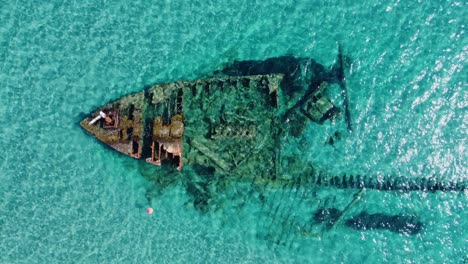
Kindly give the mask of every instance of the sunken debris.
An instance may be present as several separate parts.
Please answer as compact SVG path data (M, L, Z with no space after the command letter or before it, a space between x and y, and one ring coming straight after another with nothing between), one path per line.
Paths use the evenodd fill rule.
M229 205L237 212L248 202L260 204L264 219L258 222L259 235L275 244L292 243L294 234L305 236L318 236L314 226L324 222L328 230L344 225L359 229L364 228L397 230L404 230L412 234L418 232L406 229L406 223L419 224L402 217L360 214L345 221L347 213L359 200L364 188L382 191L466 191L466 181L455 182L443 180L439 177L429 176L420 178L361 175L330 175L304 162L301 155L304 150L284 139L298 140L311 122L321 125L340 117L342 112L330 98L330 87L337 84L345 91L343 57L334 66L326 68L312 59L283 56L262 61L244 61L234 62L216 73L215 77L199 80L157 84L138 93L128 95L98 108L81 121L81 126L101 142L121 153L146 162L141 163L141 173L154 184L154 190L148 190L146 198L150 201L165 188L181 182L192 200L186 203L202 213L221 212ZM333 193L358 192L349 204L335 205L335 198L319 197L319 189L334 188ZM345 112L348 130L352 130L349 111L347 93L345 97ZM342 137L339 131L326 141L331 146Z
M353 229L366 231L387 230L392 232L412 235L417 234L423 229L423 223L418 220L416 216L412 215L405 215L401 214L397 215L391 215L380 213L370 214L365 211L360 212L360 213L349 218L344 221L344 225ZM320 208L313 214L313 220L315 224L324 224L326 229L330 229L338 220L342 216L343 212L335 208Z
M341 86L344 80L343 57L340 49L337 63L328 68L318 63L313 58L297 58L293 56L283 56L261 60L234 61L233 63L227 65L221 70L214 73L232 76L240 76L262 74L283 74L284 76L281 82L282 89L285 99L283 107L287 109L283 115L281 120L286 120L293 116L295 111L299 110L314 122L322 124L326 120L341 114L341 110L334 105L325 95L326 91L330 84L338 84Z
M423 225L415 216L411 215L405 215L401 214L397 215L391 215L380 213L370 214L364 211L345 221L345 225L354 229L359 230L388 230L392 232L412 235L417 234L423 229Z

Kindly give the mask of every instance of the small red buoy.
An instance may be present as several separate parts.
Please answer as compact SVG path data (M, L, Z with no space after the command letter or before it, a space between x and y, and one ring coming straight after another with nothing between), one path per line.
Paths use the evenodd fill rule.
M147 214L150 215L153 213L153 208L149 207L146 209Z

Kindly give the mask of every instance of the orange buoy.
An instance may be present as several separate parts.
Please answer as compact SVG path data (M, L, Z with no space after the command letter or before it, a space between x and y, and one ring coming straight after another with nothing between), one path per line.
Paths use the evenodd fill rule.
M151 215L153 212L153 208L149 207L146 209L146 213L149 215Z

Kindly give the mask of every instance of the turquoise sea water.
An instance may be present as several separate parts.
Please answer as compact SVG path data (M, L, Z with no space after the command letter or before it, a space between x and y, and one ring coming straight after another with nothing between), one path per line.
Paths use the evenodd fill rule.
M467 4L461 1L391 1L381 5L374 1L245 1L103 1L3 1L0 7L0 263L464 263L468 262L468 222L467 193L400 193L367 191L352 210L416 215L425 225L418 235L407 235L384 230L358 231L340 225L330 231L308 236L294 230L294 225L284 226L288 214L293 219L307 216L307 203L332 203L342 208L352 200L353 190L322 189L311 199L301 203L297 197L307 193L307 186L288 193L273 190L266 207L242 193L248 192L242 184L233 184L224 195L224 204L217 210L204 215L194 209L184 188L178 184L164 190L151 203L156 212L149 217L145 212L148 202L145 195L153 185L142 174L148 173L144 164L109 150L88 136L78 125L81 117L104 103L154 83L205 77L232 59L260 59L287 54L312 57L324 65L331 65L337 56L337 42L342 44L344 53L353 59L346 73L354 131L348 135L343 121L322 126L312 125L307 130L309 151L302 154L302 158L335 173L343 172L413 177L434 175L451 180L467 179L467 154L468 101L466 59L468 48L466 33ZM336 150L323 142L336 130L343 131L343 139L336 143Z

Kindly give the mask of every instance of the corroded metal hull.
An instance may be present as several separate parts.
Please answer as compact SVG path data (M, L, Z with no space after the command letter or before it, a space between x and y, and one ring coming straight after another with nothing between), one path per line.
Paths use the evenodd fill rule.
M157 85L139 93L129 95L101 107L91 114L80 123L83 128L107 145L122 153L138 159L143 159L155 165L170 164L181 170L184 164L195 164L214 168L221 173L244 173L242 163L253 163L262 164L268 169L265 173L275 170L275 142L278 136L275 128L278 121L278 91L283 75L258 75L239 77L215 78L193 81L184 81ZM103 118L94 123L90 123L101 112L113 118L110 123ZM261 115L262 121L257 120Z
M187 192L195 209L203 213L222 210L227 198L232 206L243 207L247 200L261 204L264 220L259 227L259 235L278 245L295 235L317 237L339 224L359 230L374 230L381 229L408 234L417 234L424 226L414 215L371 213L362 211L349 218L366 189L385 191L466 191L466 182L445 181L437 177L405 177L362 175L334 175L318 170L311 164L302 159L304 150L298 142L307 142L303 131L313 122L320 125L336 119L339 123L343 111L348 132L352 133L351 114L348 108L349 101L344 80L344 57L340 54L336 64L327 68L308 58L296 58L289 56L268 59L263 61L247 61L235 62L216 72L214 77L199 80L157 84L138 93L128 95L98 108L81 121L81 126L104 144L123 154L142 160L140 172L153 184L146 194L149 203L165 188L180 182ZM334 197L320 198L317 192L334 187L332 194L356 192L351 202L346 205L329 203ZM329 86L338 85L344 97L342 107L328 98ZM294 208L301 208L305 214L291 214ZM328 144L340 139L340 134L336 132ZM293 204L281 205L284 196Z
M197 170L235 178L250 177L260 181L272 181L299 184L311 183L315 185L343 188L414 191L466 191L466 183L446 181L433 177L412 178L408 177L374 177L370 175L331 175L314 169L313 165L300 160L297 152L284 151L286 137L300 138L308 122L322 123L340 116L342 112L326 95L330 85L337 84L345 91L343 64L345 59L340 53L336 64L328 68L317 63L312 59L286 56L259 61L245 61L235 62L216 72L216 77L192 81L182 81L155 85L141 92L125 96L118 100L102 106L81 121L80 126L105 144L122 153L157 166L167 165L181 170L187 165ZM344 105L348 130L352 132L346 94Z

